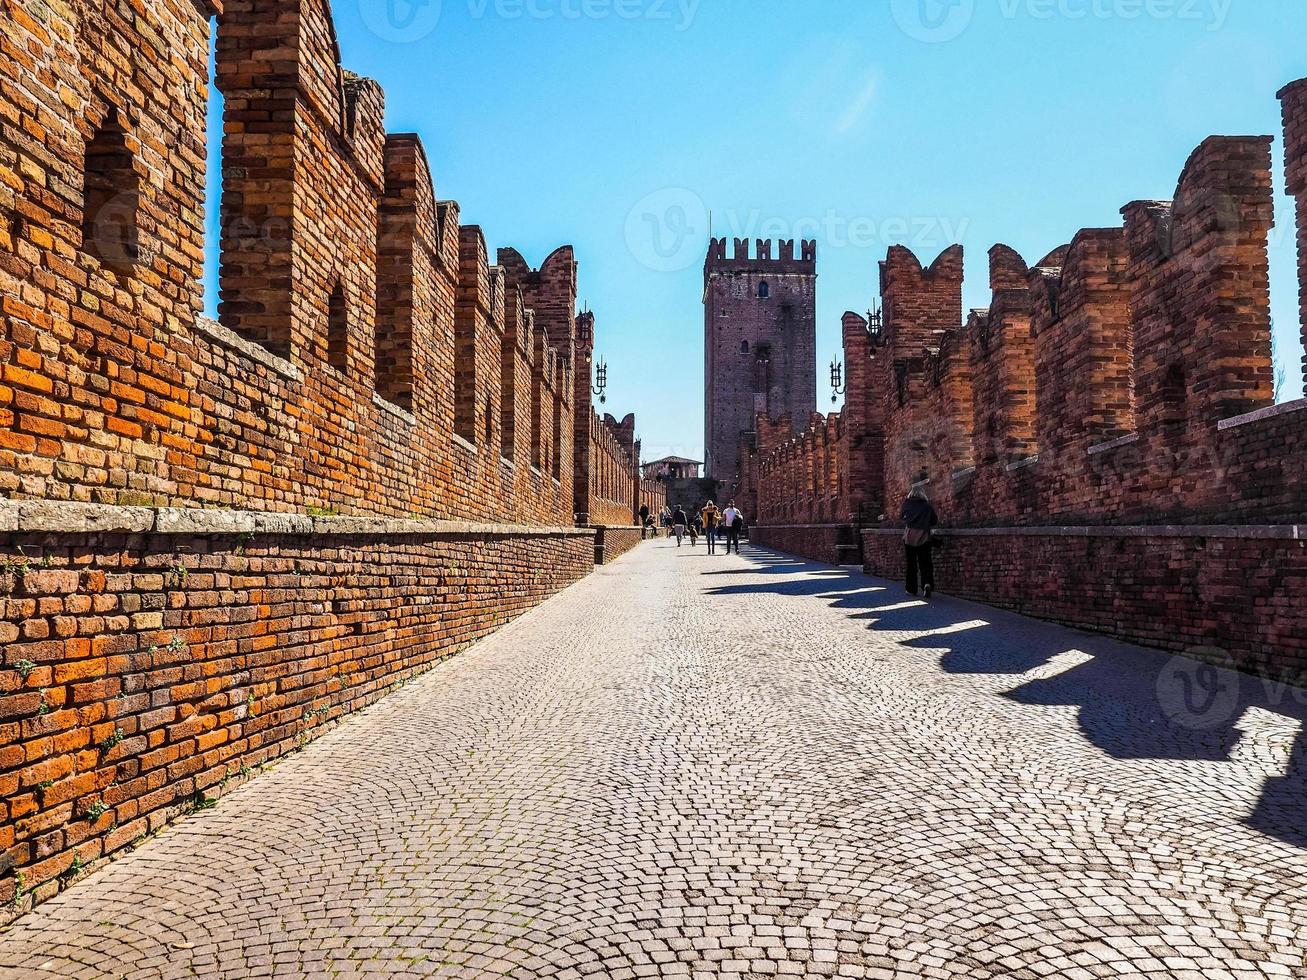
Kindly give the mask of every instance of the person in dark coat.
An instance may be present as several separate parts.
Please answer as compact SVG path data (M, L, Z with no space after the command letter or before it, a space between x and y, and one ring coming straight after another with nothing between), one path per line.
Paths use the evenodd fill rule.
M683 539L686 533L688 521L685 511L679 506L675 510L672 519L673 532L677 541L678 547L682 546Z
M927 600L931 597L935 588L932 549L932 531L940 521L923 488L919 486L913 489L903 505L901 517L906 529L904 538L906 554L906 586L908 593L914 596L919 594L919 583Z
M639 510L639 521L642 533L642 541L646 538L649 524L650 510L647 504L642 504Z

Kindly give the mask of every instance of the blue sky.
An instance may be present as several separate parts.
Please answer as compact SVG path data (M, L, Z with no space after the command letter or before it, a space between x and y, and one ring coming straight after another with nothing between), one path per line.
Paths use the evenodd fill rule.
M845 309L865 311L876 296L876 264L891 243L908 244L927 262L954 240L967 246L966 307L988 305L986 250L1002 240L1033 262L1082 228L1119 224L1119 208L1134 198L1170 198L1188 153L1208 134L1275 135L1277 229L1272 240L1273 305L1290 398L1302 393L1292 202L1284 196L1277 89L1307 72L1307 5L1295 0L433 0L417 6L393 0L336 0L335 11L345 66L381 81L388 94L388 129L422 134L440 197L459 200L465 222L481 224L492 248L513 244L535 265L564 241L578 248L582 300L597 312L600 352L610 361L610 411L636 411L647 459L673 452L703 458L702 269L709 208L719 236L815 237L819 244L819 393L827 392L828 361L839 354L839 319Z

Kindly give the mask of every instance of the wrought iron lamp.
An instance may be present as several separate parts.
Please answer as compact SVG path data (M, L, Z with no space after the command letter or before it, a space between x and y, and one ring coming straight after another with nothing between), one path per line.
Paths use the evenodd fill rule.
M832 404L837 403L840 396L846 393L846 387L843 376L843 365L837 360L832 360L831 367Z

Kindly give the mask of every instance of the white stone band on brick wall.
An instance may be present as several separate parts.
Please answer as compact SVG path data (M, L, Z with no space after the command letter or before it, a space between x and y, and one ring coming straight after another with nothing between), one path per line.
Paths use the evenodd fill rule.
M341 516L311 516L298 514L216 509L128 507L101 504L43 500L0 500L0 532L88 533L144 533L186 535L256 534L322 536L520 537L594 536L594 530L587 528L478 523L457 521Z

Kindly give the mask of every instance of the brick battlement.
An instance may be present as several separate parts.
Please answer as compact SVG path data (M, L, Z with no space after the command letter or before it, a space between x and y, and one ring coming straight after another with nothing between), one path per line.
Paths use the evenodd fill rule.
M501 249L493 266L480 227L460 223L460 205L438 199L420 137L384 132L384 91L341 67L330 8L320 0L228 1L218 33L215 82L224 95L218 327L201 320L208 21L196 7L149 3L138 21L78 0L56 32L42 18L0 18L36 62L0 64L0 72L60 80L67 92L34 90L49 117L44 141L8 127L0 135L14 172L30 175L0 207L13 261L0 274L6 296L0 345L0 494L20 497L297 511L312 509L397 516L570 524L575 512L574 481L585 472L593 321L583 350L576 333L577 265L570 245L561 247L533 270L515 249ZM130 68L160 35L178 47L144 85ZM50 195L38 174L63 174Z
M848 392L842 439L871 447L879 462L853 499L842 500L844 473L822 482L824 452L840 460L867 456L821 446L818 426L778 445L761 438L754 464L763 520L804 522L823 519L831 499L841 499L840 509L893 513L912 485L924 482L944 518L958 525L1119 522L1298 521L1307 516L1307 469L1297 448L1307 436L1301 412L1273 410L1267 239L1273 220L1270 137L1209 137L1187 159L1171 201L1140 200L1124 206L1122 227L1079 230L1070 242L1031 265L1006 244L990 249L991 304L961 320L962 249L954 245L927 267L907 248L893 246L879 269L884 323L869 349L862 319L847 313L844 326ZM1307 83L1283 89L1288 186L1301 192L1307 145ZM1307 227L1300 196L1300 240Z
M797 248L794 240L766 240L734 239L732 249L730 240L714 238L710 244L705 267L705 275L751 272L778 274L816 275L817 242L811 240L800 241Z

